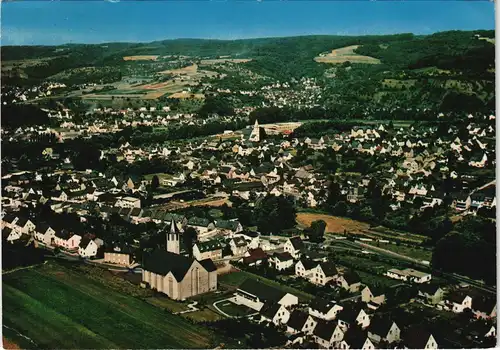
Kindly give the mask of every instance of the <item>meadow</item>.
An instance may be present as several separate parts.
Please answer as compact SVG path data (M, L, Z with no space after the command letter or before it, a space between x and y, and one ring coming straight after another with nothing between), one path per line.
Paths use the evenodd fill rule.
M3 324L15 331L9 332L13 342L21 344L23 340L17 333L32 339L37 348L204 348L210 347L212 334L205 329L189 322L182 317L174 315L137 298L116 292L104 284L86 277L81 274L52 262L41 267L17 271L3 276Z

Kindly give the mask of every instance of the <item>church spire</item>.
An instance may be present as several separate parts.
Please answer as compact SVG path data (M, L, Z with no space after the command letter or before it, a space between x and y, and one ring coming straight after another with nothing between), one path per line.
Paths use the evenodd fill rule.
M167 233L167 251L172 253L179 254L180 252L180 233L174 219L172 218L171 222L170 227Z

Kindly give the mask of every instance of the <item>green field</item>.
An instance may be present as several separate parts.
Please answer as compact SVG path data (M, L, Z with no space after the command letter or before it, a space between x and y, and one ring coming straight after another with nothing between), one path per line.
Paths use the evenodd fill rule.
M162 310L139 299L116 292L99 282L56 264L48 264L42 267L19 271L3 276L3 324L32 339L39 348L210 348L213 338L212 334L205 329L190 323L180 316L173 315ZM16 343L22 345L22 338L12 331L7 334Z
M230 301L226 301L218 304L217 305L218 308L229 315L236 317L240 317L249 315L255 313L255 310L249 308L243 305L239 305L234 303Z
M432 260L432 251L416 247L412 247L400 245L383 243L378 243L378 245L372 244L368 244L384 249L389 250L396 253L410 257L416 259L430 261Z
M242 284L247 278L258 280L263 283L281 290L295 295L303 301L308 301L313 300L314 296L291 287L289 287L261 276L256 275L245 271L237 271L239 272L234 272L220 276L219 275L218 281L221 283L233 286L238 286Z

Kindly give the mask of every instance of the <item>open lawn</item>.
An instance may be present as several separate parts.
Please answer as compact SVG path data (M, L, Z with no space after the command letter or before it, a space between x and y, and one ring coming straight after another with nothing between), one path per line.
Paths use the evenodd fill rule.
M354 50L360 46L358 45L354 45L350 46L336 49L327 54L322 54L319 56L314 58L315 61L321 63L340 64L348 61L352 63L377 64L381 63L379 59L373 57L360 55L355 53Z
M254 279L260 282L265 284L295 295L302 301L308 301L313 300L314 296L291 287L281 284L277 282L255 274L244 271L236 271L238 272L233 272L217 277L220 283L236 287L240 286L246 279Z
M51 262L39 268L19 271L3 276L3 321L5 325L30 338L37 344L37 348L209 348L212 334L205 329L189 323L180 316L173 315L162 310L139 299L116 292L100 282L88 278L84 275ZM13 342L18 342L14 336Z
M424 249L417 248L400 245L383 243L378 243L377 247L388 250L403 255L416 259L430 261L432 260L432 251Z
M249 315L255 313L255 310L249 308L243 305L238 305L228 300L218 303L217 306L221 311L231 316L236 317L240 317Z
M296 219L299 224L304 227L309 227L313 221L319 220L323 220L327 223L326 232L329 233L344 233L344 230L354 233L356 232L360 232L369 228L369 224L357 221L351 219L324 214L311 213L305 212L297 213Z

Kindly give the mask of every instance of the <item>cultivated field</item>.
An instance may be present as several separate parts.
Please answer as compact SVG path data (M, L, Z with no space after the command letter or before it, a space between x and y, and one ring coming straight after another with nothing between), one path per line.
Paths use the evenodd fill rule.
M327 223L326 232L331 233L344 233L344 229L345 230L351 233L361 232L369 228L369 224L368 224L350 219L324 214L301 212L302 213L297 213L296 220L299 224L305 227L309 227L313 221L319 220L323 220Z
M200 65L211 65L223 63L244 63L249 62L253 59L237 59L225 58L221 58L219 59L213 59L201 60Z
M210 347L211 334L205 329L189 323L183 318L166 312L139 299L117 292L103 284L55 263L51 263L41 267L19 271L3 276L3 319L4 325L33 340L37 348L91 348L95 349L110 348L205 348ZM19 344L23 337L18 338L13 335L11 340Z
M138 55L134 56L127 56L123 57L123 60L128 61L134 61L147 60L151 60L155 61L157 60L159 56L157 55Z
M321 54L317 57L314 58L315 61L321 63L340 64L348 61L352 63L377 64L380 64L380 60L369 56L365 56L354 53L354 50L360 46L358 45L354 45L333 50L327 54Z

